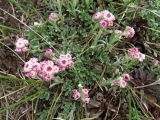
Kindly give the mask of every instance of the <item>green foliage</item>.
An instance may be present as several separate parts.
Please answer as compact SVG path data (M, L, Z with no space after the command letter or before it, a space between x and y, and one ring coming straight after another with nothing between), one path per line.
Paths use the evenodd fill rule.
M73 113L75 110L75 103L73 103L70 101L65 101L67 102L63 102L63 104L61 106L61 111L58 115L59 118L68 119L69 120L73 120L74 118Z
M17 31L16 29L9 26L7 26L3 24L0 23L0 31L2 34L2 36L8 36L10 32L14 30Z
M160 1L158 0L153 0L155 1L150 0L149 3L148 7L146 8L149 10L143 9L140 14L142 17L147 19L149 26L151 26L152 30L150 31L151 39L152 40L158 43L159 41L160 33L159 35L160 29L159 30L160 26L160 23L159 25L160 21L160 17L159 13L160 14L159 10L160 6ZM158 30L156 33L155 30Z
M42 120L46 119L46 118L48 114L48 109L45 110L45 108L43 111L38 113L39 117L40 120Z

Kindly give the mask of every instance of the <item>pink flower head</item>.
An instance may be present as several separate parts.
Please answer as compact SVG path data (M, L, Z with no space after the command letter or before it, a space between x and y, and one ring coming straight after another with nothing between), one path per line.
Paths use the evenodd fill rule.
M107 27L108 23L104 20L101 20L99 23L100 27Z
M18 41L15 43L15 44L17 48L24 48L25 47L25 43L24 40L26 39L22 38L20 38L16 40Z
M39 77L43 78L45 75L43 71L38 71L38 73Z
M38 61L38 59L34 57L32 59L31 57L29 61L33 63L34 64L36 64Z
M19 53L23 51L19 48L15 48L15 51Z
M130 81L130 77L129 74L124 74L123 76L123 80L126 81Z
M127 82L122 79L121 79L119 83L119 85L121 88L125 88L127 86Z
M60 73L58 72L60 71L58 66L56 65L54 65L53 71L54 69L54 74Z
M125 33L125 37L128 38L132 38L134 36L135 32L134 28L130 27L131 26L126 26Z
M103 11L102 12L102 13L104 20L108 21L112 21L112 23L115 19L115 16L110 12L107 10Z
M53 79L53 75L47 74L44 76L45 81L51 81Z
M29 45L29 41L25 39L23 41L26 47L27 46Z
M47 57L53 58L55 54L50 48L47 48L44 53L44 56Z
M27 52L28 51L28 47L24 47L24 48L20 50L23 52Z
M93 19L95 20L100 19L100 22L99 23L100 27L107 27L107 26L109 27L113 26L113 21L115 20L115 16L110 12L107 10L103 10L105 11L98 12L93 15Z
M89 90L85 88L83 88L82 91L83 94L88 94Z
M139 52L138 48L134 47L133 48L129 48L128 51L129 56L133 59L138 59L139 57Z
M108 27L112 27L113 25L113 21L107 21L107 25Z
M74 100L78 100L80 98L80 94L75 88L73 91L73 96Z
M74 89L73 92L73 94L76 94L78 92L77 89Z
M28 47L29 43L28 40L27 40L23 38L19 38L19 40L18 38L15 44L16 48L15 51L18 52L24 52L28 51Z
M55 75L58 71L58 69L55 73L55 66L53 62L48 60L49 61L44 61L40 62L38 69L38 72L39 76L46 80L47 81L51 81L49 80L53 79L54 73Z
M53 12L49 15L49 20L54 21L58 20L58 16L57 13Z
M90 98L89 97L89 90L85 88L83 88L82 91L82 101L85 103L89 103Z
M140 52L139 52L138 48L134 47L133 48L129 48L128 51L128 55L133 59L138 59L141 63L145 58L145 54L144 54Z
M154 65L158 65L159 61L157 59L153 59L152 62Z
M96 20L101 18L102 16L101 12L97 12L93 15L93 19Z
M89 90L85 88L83 89L82 90L83 97L86 97L84 98L89 97L89 93L88 95Z
M127 82L124 80L122 80L124 79L120 77L118 80L114 80L112 81L114 85L120 86L121 88L125 88L127 86Z
M111 82L115 85L119 85L119 80L114 80Z
M140 52L139 52L138 48L134 47L133 48L129 48L128 51L128 55L133 59L138 59L141 63L145 58L145 54L144 54Z
M63 71L67 68L61 66L59 66L59 71Z
M35 78L36 78L38 70L37 72L37 70L39 65L38 60L37 58L30 58L30 60L29 61L25 63L24 68L25 75L28 77Z
M139 59L140 63L141 61L142 63L145 58L145 54L141 53L139 53L138 61Z
M68 53L65 55L63 54L58 57L60 58L56 60L56 64L59 68L60 71L62 71L66 69L71 69L73 67L74 61L73 63L72 58L70 54Z
M65 58L61 58L59 61L60 66L61 66L65 68L66 68L68 64L68 60L65 56Z
M72 69L74 64L74 63L71 59L70 61L69 59L68 64L66 68L68 69Z
M28 61L28 62L25 63L24 68L24 72L30 72L32 70L33 66L33 64L32 63Z
M71 60L72 59L71 54L68 53L65 55L68 60Z
M54 65L46 64L43 69L45 71L42 71L48 75L53 75L54 73Z
M37 74L37 72L32 70L32 71L25 73L26 76L31 78L35 78Z
M89 103L90 97L89 99L88 89L84 88L80 90L82 90L81 93L82 91L82 95L76 90L78 89L74 89L73 92L73 96L74 100L78 100L81 96L81 100L85 103ZM80 85L81 85L81 84L80 83ZM80 86L80 88L81 88L81 87Z

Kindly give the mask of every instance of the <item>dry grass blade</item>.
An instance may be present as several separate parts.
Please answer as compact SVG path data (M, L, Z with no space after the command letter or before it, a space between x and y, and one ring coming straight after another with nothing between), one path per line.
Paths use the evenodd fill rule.
M148 101L155 106L160 109L160 105L159 105L152 100L146 96L141 94L138 90L135 90L135 92L139 94L140 95L141 95Z
M8 94L1 97L0 98L1 99L2 99L11 95L22 90L26 88L28 86L24 86L26 87L23 87L19 89Z
M152 86L160 84L160 79L150 84L141 86L133 87L136 88L143 88Z
M105 118L106 119L107 119L109 108L109 106L113 99L113 96L109 102L106 113Z
M9 74L8 73L4 71L0 71L0 73L6 75L10 77L17 78L15 75Z
M96 83L93 89L94 90L98 85L102 92L103 90L99 83L100 83L100 80L96 80ZM106 64L101 74L101 78L102 78L106 70ZM103 64L103 63L102 62L102 64Z
M145 106L144 108L143 102L142 104L140 99L133 89L130 89L134 97L137 104L142 111L144 115L148 117L151 116L153 118L154 118L152 114L151 115L150 111L147 110Z

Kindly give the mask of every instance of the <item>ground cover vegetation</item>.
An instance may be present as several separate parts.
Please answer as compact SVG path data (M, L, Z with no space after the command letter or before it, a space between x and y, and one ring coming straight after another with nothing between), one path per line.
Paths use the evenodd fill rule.
M0 0L0 87L0 119L5 120L50 120L54 119L63 120L160 120L160 68L159 64L160 56L160 10L160 0L5 0Z

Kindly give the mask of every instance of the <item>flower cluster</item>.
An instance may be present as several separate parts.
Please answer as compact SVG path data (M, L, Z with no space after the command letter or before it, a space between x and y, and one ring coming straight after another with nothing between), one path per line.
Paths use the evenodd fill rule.
M130 27L131 26L126 26L125 30L123 32L120 30L115 30L114 32L116 37L118 37L122 35L123 36L126 38L132 38L135 34L134 28Z
M89 90L85 88L83 88L82 91L82 101L85 103L89 103L90 100L88 92L89 92Z
M58 73L59 71L59 67L56 65L54 65L53 61L47 60L49 61L43 61L39 63L38 72L38 74L39 76L47 81L49 81L53 79L54 75Z
M139 48L134 47L133 48L129 48L128 51L128 55L133 59L138 59L141 63L145 58L145 54L141 53L138 49Z
M89 90L85 88L81 87L80 86L80 91L79 93L77 89L74 89L73 92L73 97L75 101L76 99L76 101L80 99L81 97L81 100L85 103L89 103L90 100L89 95Z
M130 77L129 74L124 74L123 76L118 79L112 81L114 85L117 85L121 87L121 88L125 88L127 85L127 81L130 81Z
M115 17L112 13L107 10L103 10L105 11L97 12L93 15L93 19L96 20L100 20L99 23L100 26L103 27L109 27L113 26L113 22L115 21ZM121 30L116 30L114 31L115 35L119 35L118 36L121 34L127 38L132 38L134 36L135 32L134 28L130 27L131 26L126 26L125 31L124 29L123 35Z
M28 51L28 47L29 43L27 39L22 38L18 38L15 44L16 46L16 47L15 51L18 52L24 52Z
M110 12L107 10L103 10L105 11L97 12L93 15L93 19L96 20L100 20L99 25L102 27L109 27L113 26L113 21L115 20L115 16Z
M135 32L134 28L130 27L131 26L126 26L125 33L125 38L132 38L134 36Z
M53 21L57 21L59 19L57 13L53 12L49 15L49 20Z
M80 98L80 94L77 89L74 89L73 92L73 96L74 100L78 100Z
M56 63L59 67L60 71L62 71L66 69L71 69L72 68L74 63L73 63L71 55L68 53L67 54L63 55L65 54L60 55L58 59L57 58Z
M25 63L24 68L25 75L28 77L35 78L36 78L37 74L37 69L39 65L38 60L37 58L30 58L30 60L29 61Z
M38 63L38 59L36 58L32 58L27 62L25 63L24 68L25 75L28 77L35 78L39 76L40 77L47 81L49 81L53 79L55 75L59 73L61 71L66 69L70 69L72 68L74 63L73 63L71 55L68 53L65 55L60 55L59 59L56 60L56 64L54 64L54 62L50 60L46 60ZM47 55L51 55L53 56L53 54L51 49L49 49L49 54L47 52ZM46 50L44 54L46 55ZM64 64L66 65L63 65Z
M44 53L44 57L51 58L52 59L54 57L55 53L49 48L47 48Z
M39 76L40 77L46 80L47 81L48 81L52 80L55 74L59 73L59 71L62 71L66 69L71 69L73 67L74 61L73 63L72 58L70 54L68 53L64 55L60 55L60 57L56 60L56 64L52 63L54 62L52 61L55 54L50 48L47 48L43 54L46 57L48 57L52 59L47 61L43 61L39 63L38 64L38 59L36 58L32 58L28 61L25 63L24 68L24 72L27 77L36 78ZM15 51L20 52L24 52L28 50L27 45L28 47L29 43L28 40L27 40L23 38L19 38L16 43L16 47Z

